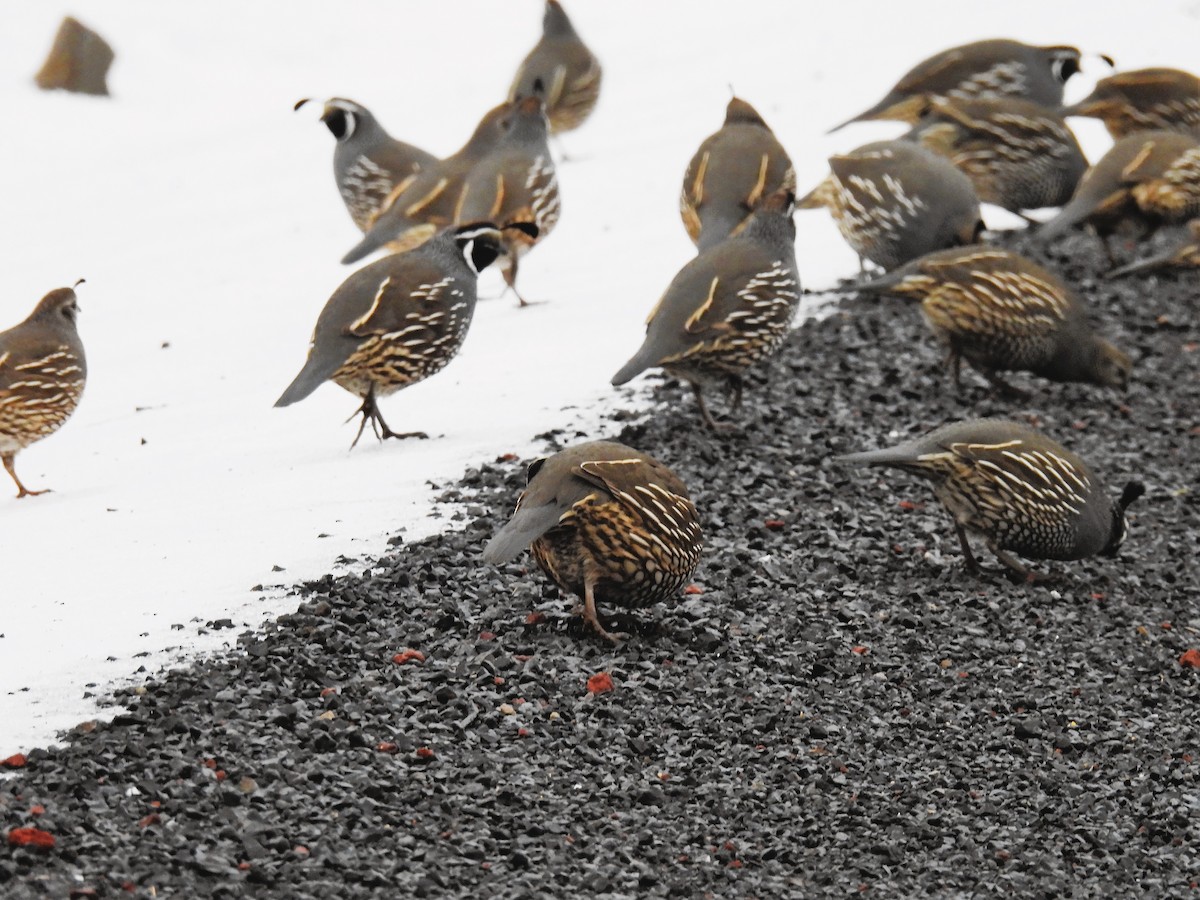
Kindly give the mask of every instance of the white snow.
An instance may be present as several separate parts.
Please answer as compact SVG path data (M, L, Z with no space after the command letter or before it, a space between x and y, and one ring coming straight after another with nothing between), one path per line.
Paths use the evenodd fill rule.
M482 113L503 98L515 66L540 33L541 2L464 0L440 3L354 2L78 2L68 11L39 0L9 0L0 14L0 105L5 114L0 329L22 320L45 291L87 277L79 293L91 377L80 409L60 433L20 454L17 469L29 487L53 486L54 494L20 500L0 475L0 755L53 741L56 732L99 714L84 692L226 643L243 628L295 606L282 590L251 592L255 583L284 586L335 569L338 555L369 560L401 529L409 539L435 531L429 482L448 482L471 464L538 448L531 436L568 425L596 435L606 409L631 397L608 387L608 378L639 344L644 316L692 250L676 212L683 169L698 143L720 125L731 86L763 113L793 157L802 192L825 175L827 155L903 131L897 124L859 125L825 137L824 129L876 101L912 63L948 45L1002 35L1114 54L1124 69L1159 64L1195 69L1196 0L1163 2L1131 18L1127 3L838 3L573 0L568 11L605 66L602 100L591 122L562 142L575 160L559 167L564 214L557 231L522 263L522 291L546 304L519 311L510 296L482 301L462 354L444 372L383 402L390 425L433 434L428 442L363 442L349 453L356 399L331 384L288 410L271 405L302 364L313 322L331 292L350 272L337 261L358 237L331 181L332 138L316 120L316 106L292 113L299 97L348 96L370 107L393 134L445 155L463 142ZM62 14L69 11L105 36L117 50L109 100L39 92L32 83ZM798 256L805 285L820 289L857 267L825 212L799 212ZM1093 159L1109 145L1097 123L1079 121L1081 138ZM1086 76L1072 81L1067 97L1080 96L1105 69L1093 58ZM196 632L208 621L230 616L239 628L204 637ZM482 294L498 298L500 278L487 272Z

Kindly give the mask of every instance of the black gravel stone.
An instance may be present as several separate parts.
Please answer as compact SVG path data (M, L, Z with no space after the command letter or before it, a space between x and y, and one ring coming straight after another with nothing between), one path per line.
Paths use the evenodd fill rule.
M1200 673L1178 659L1200 643L1200 505L1195 501L1200 472L1200 283L1195 272L1104 282L1094 240L1076 234L1039 257L1082 288L1105 332L1138 360L1129 395L1014 376L1033 393L1027 402L993 397L972 374L964 398L955 397L916 309L894 300L848 299L831 317L804 325L748 388L737 434L706 433L686 390L664 381L649 416L615 412L606 434L663 458L688 482L706 524L707 548L694 593L620 621L634 636L617 649L598 641L527 558L499 569L478 564L479 550L512 509L528 462L507 457L472 468L446 495L457 502L452 531L421 542L399 541L363 575L326 577L298 586L298 610L240 638L238 651L171 672L116 698L128 710L31 757L0 789L4 830L36 826L57 839L51 851L0 845L0 891L5 897L128 896L323 898L365 896L469 897L1098 896L1192 896L1200 879ZM1050 585L1013 584L998 568L979 578L966 574L950 521L925 485L896 473L840 468L833 455L882 445L973 414L1028 419L1081 454L1116 492L1131 477L1148 484L1120 558L1045 565L1060 576ZM587 678L608 671L615 689L591 695ZM573 432L544 435L548 451L586 436ZM395 663L411 647L425 657Z

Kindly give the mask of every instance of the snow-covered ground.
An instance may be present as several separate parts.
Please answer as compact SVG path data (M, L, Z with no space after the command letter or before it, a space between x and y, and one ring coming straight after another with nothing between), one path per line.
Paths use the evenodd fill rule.
M454 0L442 3L356 2L77 2L69 11L40 0L9 0L0 13L0 101L5 111L0 329L20 321L47 290L87 277L79 292L90 379L80 410L61 432L17 458L22 480L55 493L19 501L0 476L0 755L51 741L56 732L97 714L84 692L228 642L235 630L200 636L205 622L225 618L250 626L291 606L282 588L254 593L254 584L283 586L335 569L337 557L370 558L400 529L410 538L435 531L429 483L452 479L468 464L533 449L532 435L573 423L590 431L617 396L607 379L639 344L645 314L692 251L676 212L682 170L699 142L720 125L731 86L763 113L793 157L802 191L823 177L828 155L903 130L896 124L859 125L826 137L827 127L874 102L914 62L948 45L1005 35L1113 54L1124 69L1160 64L1196 70L1200 1L1166 0L1130 16L1128 3L1011 2L985 8L940 1L838 3L575 0L567 9L605 66L603 96L593 120L563 141L573 161L559 168L564 211L558 230L522 264L522 291L546 304L519 311L511 297L483 301L460 357L433 379L383 401L390 425L430 432L429 442L362 443L349 453L356 399L330 384L300 405L277 411L271 404L301 366L314 320L329 295L350 272L337 262L357 237L330 177L333 142L311 107L291 112L299 97L348 96L371 108L392 133L444 156L463 142L481 113L504 97L514 67L540 33L540 0ZM117 49L109 100L38 92L31 81L66 11L102 33ZM857 266L825 213L798 213L798 257L806 287L825 288ZM1079 134L1093 159L1109 145L1098 123L1080 121ZM1067 96L1080 97L1106 69L1093 57ZM480 284L484 297L499 297L501 282L493 272Z

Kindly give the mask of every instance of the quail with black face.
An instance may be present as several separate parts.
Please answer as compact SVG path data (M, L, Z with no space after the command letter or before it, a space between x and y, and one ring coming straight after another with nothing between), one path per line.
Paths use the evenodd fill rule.
M496 564L508 563L529 546L540 568L564 591L582 598L584 620L602 637L615 643L621 635L610 633L601 622L598 605L636 608L670 600L687 585L699 561L702 549L702 535L697 511L682 481L662 463L646 454L614 441L595 441L572 447L529 465L526 490L521 494L511 520L494 536L483 552L483 561Z
M72 288L59 288L45 295L25 320L0 334L0 461L18 488L18 498L46 493L49 489L29 490L15 472L15 456L30 445L55 433L76 410L86 383L87 367L83 346L76 324L79 309L74 288L84 282L81 278Z
M393 198L407 187L421 170L437 162L434 156L410 144L392 138L368 109L353 101L341 98L332 98L324 103L321 118L336 140L333 164L336 185L350 215L360 231L367 231L379 213ZM305 98L294 105L297 110L310 101Z
M889 448L844 456L840 460L854 465L897 468L931 481L935 495L951 514L969 571L979 571L968 542L968 533L982 538L1004 566L1030 581L1044 579L1015 557L1073 561L1099 554L1115 557L1127 534L1126 508L1145 492L1138 481L1127 484L1120 497L1114 500L1082 459L1053 440L1023 424L998 418L948 424L923 436Z

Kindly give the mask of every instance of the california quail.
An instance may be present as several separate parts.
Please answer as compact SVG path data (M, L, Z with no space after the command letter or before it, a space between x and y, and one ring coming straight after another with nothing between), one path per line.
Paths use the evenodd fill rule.
M1033 240L1044 243L1079 223L1089 223L1104 240L1111 260L1107 239L1127 219L1152 229L1163 223L1178 223L1200 214L1200 139L1167 131L1137 132L1117 141L1105 155L1085 173L1071 200L1056 217L1034 232Z
M932 481L936 498L950 511L969 571L979 571L967 541L968 531L982 537L1003 565L1032 581L1045 578L1030 570L1012 554L1034 559L1076 560L1098 554L1114 557L1126 536L1125 508L1145 492L1141 483L1129 482L1118 501L1111 500L1103 485L1079 457L1047 437L1018 422L993 418L949 424L899 446L840 457L841 461L859 465L901 468Z
M796 205L800 208L828 207L843 237L862 259L868 259L889 270L931 251L975 242L983 229L978 200L969 179L948 161L915 144L904 141L882 141L866 145L848 154L830 157L831 175Z
M1166 68L1150 68L1119 73L1099 81L1088 97L1062 110L1063 116L1087 116L1101 119L1114 139L1119 139L1135 132L1151 130L1174 131L1200 137L1200 78L1181 70Z
M466 335L476 304L476 275L502 252L500 231L486 223L447 229L412 251L390 255L355 272L334 292L317 320L306 364L275 405L282 408L305 398L327 379L362 398L360 426L352 447L357 443L369 421L379 438L427 437L423 432L395 433L385 424L376 400L437 373L455 356Z
M590 116L598 100L602 73L599 61L579 37L558 0L547 0L543 21L543 36L519 66L509 92L509 101L514 102L536 94L544 100L551 134L577 129Z
M713 246L741 229L760 201L780 189L795 191L795 174L790 158L760 114L746 101L735 97L728 103L723 127L703 141L687 167L680 198L680 212L689 236L701 251Z
M893 119L915 124L930 97L968 98L1010 96L1022 97L1044 106L1055 107L1061 106L1065 82L1080 69L1080 51L1074 47L1064 46L1038 47L1007 39L993 39L968 44L943 51L923 61L907 73L878 104L830 130L835 131L853 122L875 119Z
M575 446L528 466L527 487L518 500L512 519L494 536L483 552L483 561L499 565L512 560L528 545L542 570L564 591L583 598L583 618L603 637L615 643L618 636L607 632L600 620L596 605L642 607L673 598L690 580L702 551L702 536L697 511L682 481L658 460L614 441L595 441Z
M466 182L456 215L456 222L466 222L485 219L496 222L502 229L505 251L497 263L507 285L517 297L521 307L528 303L515 288L519 259L554 230L560 214L560 198L555 166L547 142L547 123L541 98L532 95L516 103L509 115L502 120L503 135L490 153L476 164ZM531 223L537 227L531 232L504 227L515 223Z
M1200 268L1200 218L1189 221L1185 234L1171 248L1160 254L1130 264L1111 271L1105 276L1111 279L1137 273L1170 267L1191 268Z
M970 179L980 200L1019 214L1024 210L1063 206L1069 200L1088 164L1075 137L1061 117L1052 110L1021 98L951 99L937 97L907 137L949 160Z
M527 303L516 290L515 281L519 257L554 229L560 213L559 190L553 161L547 145L547 124L540 97L528 97L518 103L508 106L494 125L498 133L458 183L452 204L439 204L453 223L492 221L502 228L505 252L500 261L502 273L523 307ZM422 180L423 174L378 220L362 241L343 258L342 263L352 263L411 229L414 219L429 216L429 207L418 210L415 217L402 208L402 201ZM503 228L515 223L533 223L537 228L530 230Z
M335 180L340 194L356 226L365 233L393 195L403 192L420 170L438 162L434 156L410 144L391 138L367 108L350 100L333 98L325 102L321 118L336 140L333 165ZM295 104L296 111L310 101L303 98Z
M701 252L677 274L647 319L647 335L641 348L612 379L612 385L622 385L649 367L658 366L691 384L703 419L710 428L718 429L704 402L703 385L726 382L734 389L734 410L740 405L743 372L778 349L785 337L800 300L800 286L794 250L793 194L782 188L763 201L739 234Z
M1093 331L1078 297L1060 278L1023 256L980 245L931 253L878 280L859 286L859 290L874 293L888 293L920 301L924 318L937 339L946 347L956 388L960 388L959 369L963 357L997 387L1011 391L999 378L996 372L1025 370L1059 382L1085 382L1126 389L1132 363L1129 357Z
M511 111L511 106L505 103L492 108L483 116L466 144L453 154L426 167L380 211L362 240L342 260L343 265L355 262L386 245L391 251L400 252L416 247L443 228L457 222L456 215L466 189L466 180L476 164L492 150L505 132L502 124Z
M18 488L18 498L45 493L48 489L33 491L26 488L16 474L14 464L16 454L30 445L56 432L76 409L85 386L87 372L84 350L76 326L78 310L74 288L58 288L45 295L27 318L16 326L0 333L0 460ZM84 282L81 278L74 287Z

